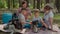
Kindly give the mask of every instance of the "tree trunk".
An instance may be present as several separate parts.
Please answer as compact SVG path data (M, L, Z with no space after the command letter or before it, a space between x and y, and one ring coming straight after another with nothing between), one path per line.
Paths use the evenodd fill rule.
M43 4L42 0L40 2L40 8L42 8L42 4Z
M33 8L35 8L35 0L33 0Z
M59 3L60 0L55 0L55 4L58 10L59 13L60 11L60 1Z
M40 0L37 0L37 9L40 9Z
M13 7L13 0L11 0L10 3L11 10Z
M7 4L9 10L10 8L10 0L7 0L8 6Z
M47 4L48 2L49 4L49 0L45 0Z
M13 0L13 8L15 8L15 1Z
M23 6L22 5L22 1L20 0L19 1L19 7Z

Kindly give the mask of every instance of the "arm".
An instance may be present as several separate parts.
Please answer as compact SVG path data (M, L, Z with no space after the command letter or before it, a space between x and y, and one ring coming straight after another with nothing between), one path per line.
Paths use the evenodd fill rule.
M46 28L48 28L47 23L46 25L42 19L41 22Z
M50 28L53 29L52 25L53 21L54 14L52 13L49 14L49 19L48 20L50 23Z
M31 17L32 14L30 8L28 6L27 11L28 9L28 13Z
M55 30L53 30L53 25L52 27L53 19L54 18L50 18L49 21L51 25L51 28L53 32L58 32Z
M50 26L51 24L51 29L54 28L52 27L53 19L54 18L49 18Z

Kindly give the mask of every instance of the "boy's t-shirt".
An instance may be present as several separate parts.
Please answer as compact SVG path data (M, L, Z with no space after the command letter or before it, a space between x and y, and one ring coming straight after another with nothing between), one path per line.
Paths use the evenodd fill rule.
M42 18L41 17L37 17L36 19L35 15L32 20L33 21L38 20L39 24L41 22Z
M29 23L29 20L26 20L24 15L23 14L19 14L18 18L20 22L24 22L24 24Z
M25 24L25 19L24 15L20 13L18 17L18 18L20 22L24 22Z

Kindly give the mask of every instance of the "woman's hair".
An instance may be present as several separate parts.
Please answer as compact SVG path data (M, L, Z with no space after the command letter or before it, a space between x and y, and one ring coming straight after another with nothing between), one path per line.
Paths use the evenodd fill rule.
M22 1L22 5L26 3L28 7L27 1Z
M22 12L24 10L28 11L27 10L26 8L22 8L21 11Z
M53 8L47 5L48 6L46 6L43 8L48 10L53 9Z

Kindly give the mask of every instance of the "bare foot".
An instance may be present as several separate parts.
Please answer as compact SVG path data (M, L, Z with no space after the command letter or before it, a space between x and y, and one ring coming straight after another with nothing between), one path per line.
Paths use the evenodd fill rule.
M53 30L52 30L50 31L57 32L59 31Z
M59 32L58 31L48 28L48 30L55 32Z

